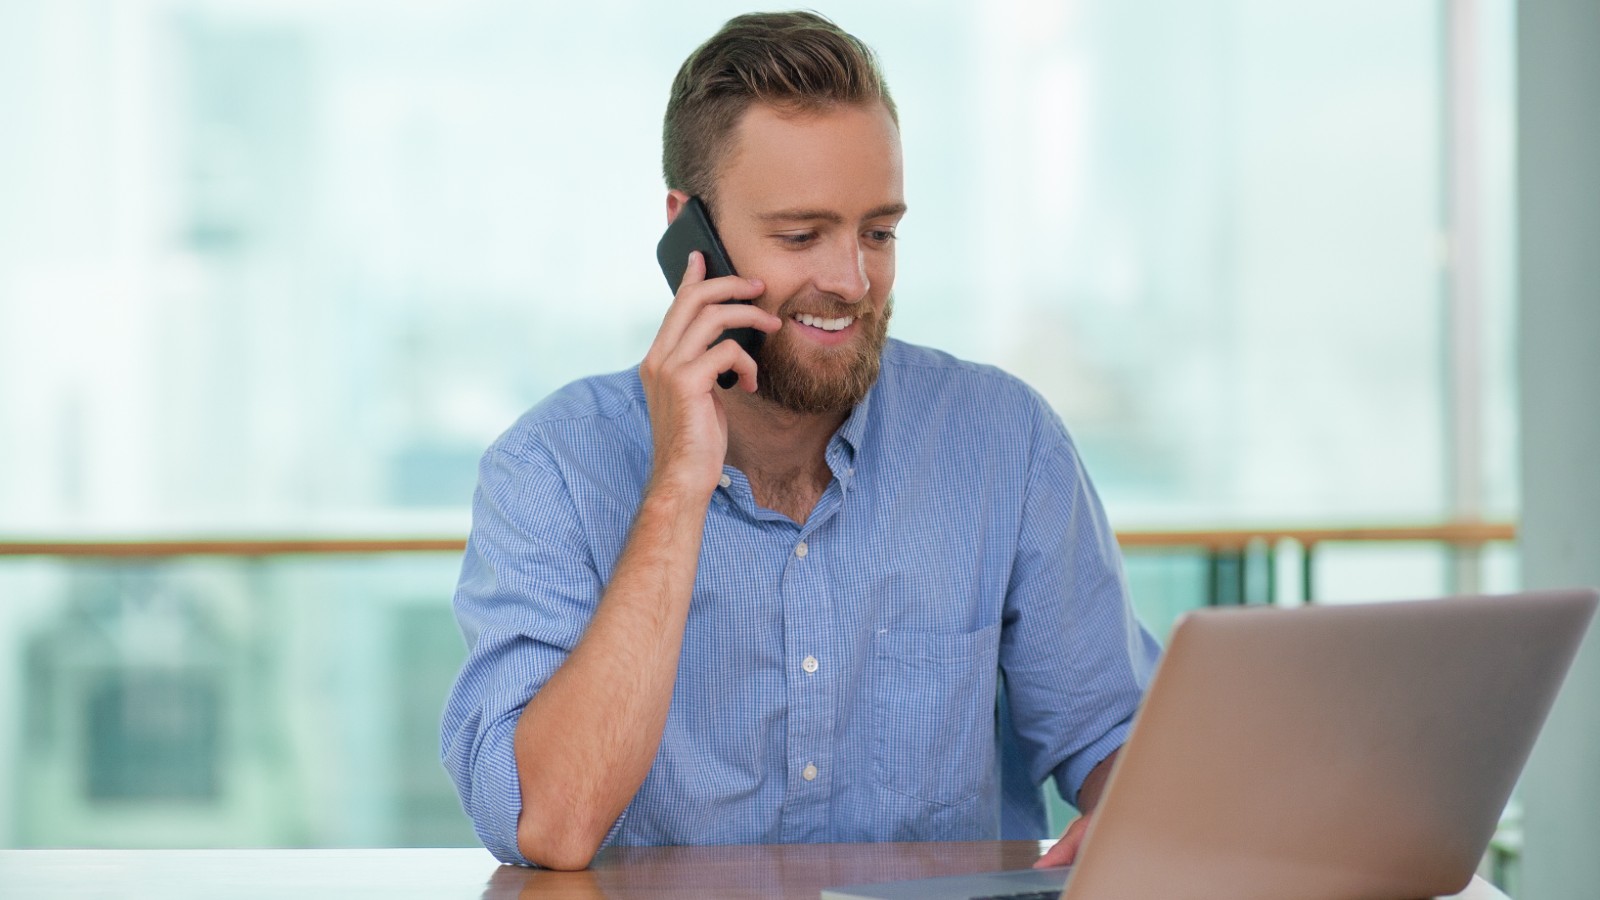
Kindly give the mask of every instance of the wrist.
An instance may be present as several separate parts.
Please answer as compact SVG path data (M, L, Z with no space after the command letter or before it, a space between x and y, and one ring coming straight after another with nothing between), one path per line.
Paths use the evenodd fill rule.
M716 479L706 479L703 474L680 472L657 471L653 473L645 487L640 505L641 513L648 509L669 515L684 514L703 516L717 485Z

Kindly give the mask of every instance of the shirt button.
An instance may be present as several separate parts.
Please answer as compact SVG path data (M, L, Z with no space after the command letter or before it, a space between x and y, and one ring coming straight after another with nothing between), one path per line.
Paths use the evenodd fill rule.
M800 558L804 558L808 552L808 546L803 540L795 546L795 555Z
M808 763L803 769L801 774L803 779L809 782L815 780L818 774L818 769L814 764Z
M802 661L802 668L807 674L815 673L819 666L817 659L813 656L808 656Z
M853 477L855 474L855 469L852 467L847 469L847 475Z
M730 477L725 473L720 476L718 483L720 487L725 488L729 487L731 483Z

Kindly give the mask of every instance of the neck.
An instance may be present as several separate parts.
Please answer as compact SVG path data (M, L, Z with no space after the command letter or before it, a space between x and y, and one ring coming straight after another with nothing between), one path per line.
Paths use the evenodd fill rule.
M807 414L786 410L762 398L741 394L735 396L724 395L729 428L727 463L752 476L758 473L769 475L793 474L826 469L825 452L831 438L847 417L848 413Z
M786 410L764 399L744 394L724 394L729 430L726 463L746 473L758 502L803 522L832 477L824 457L829 441L847 417L848 413L808 414Z

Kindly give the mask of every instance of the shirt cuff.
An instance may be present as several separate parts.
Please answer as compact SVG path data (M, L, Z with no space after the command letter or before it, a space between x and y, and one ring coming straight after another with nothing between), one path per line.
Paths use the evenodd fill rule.
M533 865L520 853L517 838L517 826L521 810L521 792L514 752L514 729L517 718L513 716L497 724L492 734L482 741L473 764L471 817L480 839L491 853L502 863L525 866Z
M627 809L626 806L610 829L597 850L602 850L611 845L620 832L627 815Z
M521 854L517 838L517 826L521 810L521 791L514 753L514 740L507 736L487 743L480 751L474 788L474 796L478 802L477 814L473 816L479 836L488 850L503 863L534 868L540 868ZM621 831L627 812L626 807L610 828L598 849L603 849L612 844Z
M1066 786L1068 790L1063 797L1076 808L1083 783L1093 769L1123 745L1131 729L1132 721L1131 717L1114 727L1104 735L1063 762L1054 772L1058 787Z

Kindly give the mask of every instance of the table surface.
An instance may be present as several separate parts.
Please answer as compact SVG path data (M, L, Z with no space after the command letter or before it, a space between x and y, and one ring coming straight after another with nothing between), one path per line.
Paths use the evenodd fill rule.
M501 866L483 849L206 850L0 850L0 897L11 898L257 898L397 898L527 900L594 898L818 898L821 889L831 886L1028 867L1049 843L1010 841L1005 842L618 848L603 851L588 871L569 873ZM1454 900L1506 900L1505 895L1479 878Z

